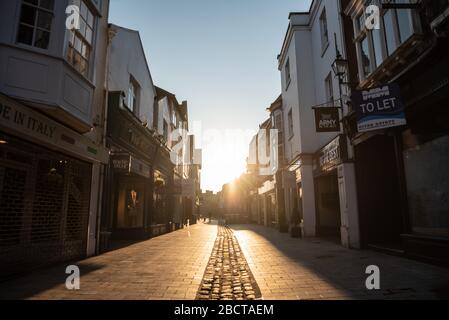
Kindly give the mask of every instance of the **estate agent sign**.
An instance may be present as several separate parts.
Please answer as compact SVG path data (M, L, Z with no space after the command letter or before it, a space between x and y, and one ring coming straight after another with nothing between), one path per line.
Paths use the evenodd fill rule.
M380 87L362 91L355 91L351 97L357 112L357 116L358 132L365 132L382 129L406 125L405 108L401 98L399 85L395 84L390 84Z
M335 107L323 107L321 108L315 108L316 129L318 133L339 132L341 131L340 124L339 109Z

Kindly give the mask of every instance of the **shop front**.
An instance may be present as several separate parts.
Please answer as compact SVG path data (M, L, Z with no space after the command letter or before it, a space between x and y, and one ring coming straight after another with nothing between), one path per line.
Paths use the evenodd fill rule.
M404 231L401 235L404 250L407 255L449 265L449 117L449 74L441 70L449 70L449 45L446 39L442 40L438 46L419 64L399 80L406 105L407 125L398 132L398 158L403 174L401 180L403 193Z
M115 213L113 217L113 230L112 235L113 239L137 240L149 238L149 234L146 228L148 221L152 203L150 198L152 187L152 173L149 164L137 159L129 153L117 152L114 146L111 156L111 169L110 176L113 188L112 203L114 204L113 211Z
M340 135L319 151L314 157L313 164L316 210L316 232L317 236L322 237L334 238L340 240L342 223L339 184L339 178L338 167L348 160L346 139L344 135Z
M91 205L93 175L92 170L94 165L100 165L108 162L108 152L92 143L90 140L53 120L14 100L2 95L0 99L0 277L4 277L52 264L86 257L89 238L89 228L96 228L90 224L91 213L96 211Z
M276 208L277 206L276 189L276 185L274 180L267 180L263 185L260 189L259 187L260 202L261 216L264 226L277 228L279 226L279 222Z
M359 126L358 131L352 138L355 150L362 246L410 256L443 264L449 264L449 183L449 172L447 164L449 160L449 76L440 70L449 70L449 44L441 43L417 64L410 68L392 83L382 86L382 90L376 93L379 106L385 109L385 101L402 101L403 106L389 119L383 120L385 113L377 117L385 127L374 128L365 130ZM360 103L355 101L356 108L360 108Z
M111 159L105 179L105 196L103 217L101 222L103 234L109 235L115 240L143 240L152 237L153 213L160 204L159 198L152 197L155 191L159 192L163 189L157 182L157 176L154 169L154 163L161 144L154 138L152 134L133 113L123 105L121 93L110 93L109 105L108 144L111 151Z

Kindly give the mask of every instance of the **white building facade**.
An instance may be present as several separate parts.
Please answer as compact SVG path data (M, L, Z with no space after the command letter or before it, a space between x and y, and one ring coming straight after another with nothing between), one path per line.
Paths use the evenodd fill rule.
M299 216L303 235L307 237L321 236L338 237L343 245L347 247L359 248L359 234L354 166L351 162L353 157L351 147L342 130L329 133L317 133L315 118L315 109L325 107L338 107L340 119L348 113L347 98L350 94L345 85L341 86L332 69L332 65L337 56L337 49L343 58L347 57L343 25L341 1L327 0L315 0L308 12L290 13L289 26L278 61L281 74L284 130L284 144L286 167L284 178L285 206L287 221L291 221L291 217ZM340 103L340 86L342 99Z

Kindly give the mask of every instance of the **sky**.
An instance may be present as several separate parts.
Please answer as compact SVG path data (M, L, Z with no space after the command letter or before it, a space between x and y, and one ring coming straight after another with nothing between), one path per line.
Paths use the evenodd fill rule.
M277 64L277 56L280 52L288 24L288 13L294 11L307 11L311 0L111 0L110 22L121 26L139 31L142 39L151 74L156 85L176 94L179 101L188 100L190 129L196 134L197 146L202 148L202 166L201 181L203 190L221 191L223 184L230 182L245 172L249 144L259 127L270 116L266 110L281 92L281 82Z

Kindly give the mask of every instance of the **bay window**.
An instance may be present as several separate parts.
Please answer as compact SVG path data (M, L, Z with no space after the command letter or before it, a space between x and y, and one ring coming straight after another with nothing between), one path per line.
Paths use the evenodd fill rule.
M393 9L381 10L380 23L380 29L372 28L367 28L365 22L367 18L365 14L365 8L371 5L377 5L380 9L382 4L380 0L369 0L365 2L365 7L360 9L358 14L353 15L353 21L355 33L355 40L358 56L360 82L365 79L381 65L390 56L415 33L417 33L414 22L418 17L417 13L411 9ZM391 0L397 3L410 3L412 0Z
M77 6L79 9L80 18L79 23L79 27L69 31L69 36L67 54L66 59L74 68L84 76L88 77L93 45L94 25L95 16L83 0L72 0L70 4Z
M21 10L17 37L17 42L23 44L43 49L48 49L50 40L50 36L53 20L54 0L22 0Z

